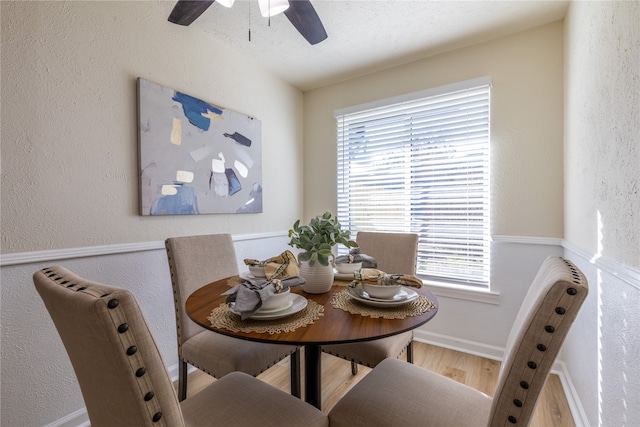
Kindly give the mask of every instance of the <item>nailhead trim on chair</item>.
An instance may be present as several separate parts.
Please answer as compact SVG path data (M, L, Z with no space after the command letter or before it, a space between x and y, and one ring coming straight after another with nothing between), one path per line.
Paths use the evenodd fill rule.
M118 332L122 334L129 332L129 326L127 322L121 322L117 328ZM127 356L132 357L138 353L138 349L136 345L130 345L126 350ZM107 304L108 308L112 310L119 307L119 301L116 299L110 299ZM146 368L143 366L135 370L135 374L136 378L142 378L146 373ZM153 399L155 395L152 390L146 393L143 398L144 402L149 402ZM152 419L154 423L159 421L162 417L162 412L158 411L153 414ZM142 361L136 360L138 365Z
M139 383L140 390L149 390L142 396L144 401L149 405L149 412L153 413L152 420L154 423L162 420L162 413L159 409L157 399L154 399L155 393L150 389L152 385L149 378L146 375L146 368L141 366L143 362L139 353L137 347L133 341L134 337L121 309L120 304L117 298L110 298L106 304L112 314L114 325L118 325L116 328L127 356L132 358L131 366L140 366L133 373ZM45 275L55 281L67 288L74 288L78 285L67 280L55 273L49 267L42 270ZM109 294L97 295L92 287L81 286L73 290L77 292L85 291L94 297L104 299L110 296Z
M556 321L556 326L550 324L553 319L551 317L549 324L546 324L543 329L548 335L546 336L550 343L552 333L556 332L556 327L562 323L562 316L566 313L566 309L561 306L557 306L554 311L557 316ZM576 269L571 262L564 259L563 260L565 264L571 273L573 283L580 284L581 282L581 278ZM540 342L536 346L542 361L547 348L547 344ZM530 368L531 372L537 369L538 363L530 359L527 363L527 367ZM572 287L568 287L565 293L571 297L577 295L578 291ZM524 405L523 400L516 398L513 401L513 405L517 408L522 408ZM523 379L520 383L521 390L527 390L530 388L530 383ZM514 415L509 415L506 420L512 424L517 424L518 420ZM545 338L545 336L543 335L538 338ZM530 377L533 379L533 372ZM523 397L526 398L526 391ZM522 371L526 373L528 371Z

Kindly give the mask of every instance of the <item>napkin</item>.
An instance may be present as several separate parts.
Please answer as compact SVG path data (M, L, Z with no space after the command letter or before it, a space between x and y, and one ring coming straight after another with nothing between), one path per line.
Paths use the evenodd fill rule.
M265 267L265 274L268 279L276 279L291 276L298 276L300 271L295 257L291 251L287 250L279 255L263 261L252 259L243 259L246 266L254 266L259 265Z
M226 302L228 304L235 301L235 311L241 312L241 319L246 319L259 310L263 303L273 296L276 292L283 291L291 287L302 285L306 282L302 277L296 276L292 276L282 279L272 279L268 280L262 279L247 279L242 283L221 294L228 295Z
M371 268L364 268L354 273L355 282L364 282L383 286L400 285L418 288L422 288L422 280L413 275L403 274L388 274L380 270Z
M371 256L364 254L360 253L360 248L352 248L348 255L344 255L336 257L335 262L338 263L355 263L362 262L362 268L377 268L377 262L375 258Z

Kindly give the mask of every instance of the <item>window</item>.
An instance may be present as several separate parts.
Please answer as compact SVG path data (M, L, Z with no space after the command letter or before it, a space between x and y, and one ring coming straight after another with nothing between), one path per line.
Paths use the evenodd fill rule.
M489 116L490 78L480 78L412 94L336 111L338 168L337 215L341 225L355 233L365 231L413 232L419 234L417 274L423 279L454 284L489 288Z

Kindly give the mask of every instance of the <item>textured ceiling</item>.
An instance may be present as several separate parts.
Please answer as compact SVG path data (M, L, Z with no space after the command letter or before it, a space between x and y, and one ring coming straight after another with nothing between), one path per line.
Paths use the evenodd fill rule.
M237 0L231 10L215 3L184 31L200 31L261 64L275 74L304 91L412 61L442 52L484 41L564 18L568 1L516 0L505 1L401 0L376 1L372 0L311 0L327 31L329 38L313 47L299 34L284 15L273 16L270 21L260 15L257 0ZM167 18L176 1L160 1L159 6L166 8ZM247 36L251 29L251 42Z

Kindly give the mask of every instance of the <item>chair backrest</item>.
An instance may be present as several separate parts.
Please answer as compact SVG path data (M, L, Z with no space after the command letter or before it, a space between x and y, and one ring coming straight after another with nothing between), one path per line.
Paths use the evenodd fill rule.
M230 234L216 234L214 235L205 235L178 237L166 239L165 243L173 288L176 308L177 331L179 352L181 355L181 347L184 342L204 329L189 319L185 309L185 302L189 295L204 285L220 279L239 274L237 260L232 238Z
M540 393L568 331L588 293L588 284L582 272L569 261L559 257L550 257L545 260L526 295L509 336L489 419L489 426L520 425L524 426L528 425Z
M184 422L175 391L145 318L132 293L127 290L86 280L62 267L54 266L36 272L33 276L34 284L52 318L69 356L81 389L92 427L107 426L183 426Z
M413 233L404 233L370 232L361 231L357 233L356 240L360 248L361 253L372 256L378 263L378 268L386 273L396 274L410 274L415 275L416 271L418 244L418 235Z

